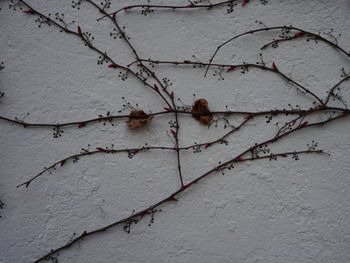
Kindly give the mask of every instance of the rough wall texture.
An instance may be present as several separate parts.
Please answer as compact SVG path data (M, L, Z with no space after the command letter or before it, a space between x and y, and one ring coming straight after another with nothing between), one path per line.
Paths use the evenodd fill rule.
M350 121L348 117L324 127L303 130L273 146L273 150L299 150L314 140L332 156L313 155L301 156L299 161L288 158L270 162L266 160L240 164L232 170L210 176L179 196L179 202L167 203L155 217L155 222L148 227L149 217L132 227L130 235L117 227L89 238L60 253L58 262L303 262L350 262L350 132ZM15 189L17 185L55 161L78 152L89 144L91 148L113 145L117 148L148 145L173 145L168 135L170 117L156 117L149 126L139 131L129 131L124 121L116 121L116 126L98 124L88 125L82 129L66 128L61 138L53 139L51 129L25 128L0 121L0 198L5 204L0 221L0 262L31 262L50 250L66 243L74 233L79 234L111 223L160 200L179 187L175 152L157 151L140 153L130 160L126 154L93 156L80 159L77 164L68 163L51 174L46 174L26 188ZM8 9L8 1L0 1L0 61L5 61L5 69L0 71L0 89L6 96L0 100L0 115L23 118L29 111L28 122L61 122L88 119L110 111L115 115L122 107L123 97L149 112L162 110L164 105L157 96L131 77L123 82L114 70L96 63L98 56L82 44L80 40L60 32L52 26L39 28L30 15ZM158 11L144 17L138 11L121 14L119 19L142 57L167 60L185 60L193 55L206 62L218 45L234 35L261 26L256 20L271 26L289 24L315 32L328 32L333 29L339 45L350 49L350 4L348 0L326 1L270 1L265 5L252 0L243 9L240 4L228 15L225 7L210 10ZM313 99L296 92L295 87L273 75L254 70L242 75L239 71L224 75L224 81L213 75L214 70L204 79L204 69L160 66L155 68L160 76L170 78L176 95L186 104L192 104L193 96L207 98L212 110L224 110L226 105L232 110L259 110L288 107L288 103L309 108ZM270 48L263 52L264 61L270 65L274 60L280 69L322 97L333 84L340 80L340 69L350 70L350 59L324 44L301 40L282 44L276 49ZM218 145L195 155L191 150L182 154L183 177L187 182L256 142L269 138L276 132L275 120L269 125L262 119L252 121L248 126L229 138L229 146ZM133 62L134 57L123 41L110 38L113 27L109 20L95 21L100 14L85 2L79 11L71 8L71 1L27 0L44 13L64 12L67 20L74 19L82 28L95 36L94 44L105 50L121 64ZM279 33L268 32L240 39L224 48L215 59L224 63L254 62L259 61L260 47ZM224 134L223 124L207 129L188 117L181 117L181 145L204 141ZM121 0L111 4L113 10L139 1ZM345 83L342 92L344 99L350 100L349 83ZM189 4L185 1L157 1L163 3Z

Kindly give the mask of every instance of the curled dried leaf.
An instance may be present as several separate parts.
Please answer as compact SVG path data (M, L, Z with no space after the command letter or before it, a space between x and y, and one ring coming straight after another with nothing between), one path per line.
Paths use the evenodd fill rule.
M146 124L152 120L154 116L150 116L146 114L143 110L134 110L130 112L130 116L128 121L126 121L127 124L130 129L136 129Z
M209 126L213 118L213 115L211 114L209 109L207 100L203 99L198 99L200 100L195 101L194 106L193 104L191 112L194 113L192 116L201 123Z

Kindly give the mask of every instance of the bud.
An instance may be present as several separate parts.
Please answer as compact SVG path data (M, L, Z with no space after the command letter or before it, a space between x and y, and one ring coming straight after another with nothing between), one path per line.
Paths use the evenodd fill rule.
M30 14L34 14L35 13L34 10L30 9L26 10L24 10L23 13Z
M272 65L274 70L277 71L278 71L278 69L275 63L274 61Z
M247 119L247 120L253 117L253 115L252 114L249 114L243 118L246 119Z
M232 70L236 67L232 66L225 71L228 72L232 71Z
M301 127L305 127L308 123L307 121L303 123L299 126Z
M244 0L242 3L242 7L243 7L250 1L248 0Z

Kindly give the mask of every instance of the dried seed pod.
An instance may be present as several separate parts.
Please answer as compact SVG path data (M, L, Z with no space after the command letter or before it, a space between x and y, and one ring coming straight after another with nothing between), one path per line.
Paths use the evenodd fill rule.
M126 121L127 124L130 129L136 129L146 124L152 120L154 116L150 116L146 114L143 110L134 110L130 112L130 116L128 121Z
M195 101L194 106L193 104L191 112L194 113L192 116L201 123L209 126L213 118L213 115L211 114L209 109L207 100L203 99L198 99L200 100Z

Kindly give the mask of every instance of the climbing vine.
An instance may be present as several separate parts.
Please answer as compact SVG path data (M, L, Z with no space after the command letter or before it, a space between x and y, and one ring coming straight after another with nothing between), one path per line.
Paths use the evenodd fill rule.
M258 62L222 63L216 58L222 49L239 38L246 39L253 36L272 31L275 37L260 48L260 53L270 48L277 48L287 42L297 41L301 45L302 41L318 43L322 42L338 52L348 60L350 56L350 52L339 45L337 40L340 35L335 35L333 31L316 33L291 25L266 26L263 22L256 21L259 27L230 37L217 46L207 61L203 61L194 56L180 60L156 59L144 57L141 50L137 49L126 26L122 26L120 22L122 14L134 11L146 16L165 10L182 11L211 10L217 8L223 9L229 14L239 7L245 7L251 1L220 1L213 3L208 0L189 1L185 4L173 5L154 5L150 3L126 6L117 10L111 10L111 1L107 0L100 1L86 0L72 1L72 8L80 9L83 2L88 3L86 7L96 10L98 21L108 20L112 28L109 37L122 40L129 48L133 61L127 65L121 64L108 53L96 44L95 37L82 25L77 25L76 21L67 19L63 13L47 14L36 8L28 0L10 0L9 9L21 12L40 27L50 26L71 37L80 39L83 46L89 48L91 52L98 55L97 65L104 66L108 71L113 71L127 84L129 79L136 79L139 84L158 96L159 100L159 112L148 112L137 104L133 105L127 98L122 97L123 102L116 116L109 111L94 118L57 123L28 123L24 118L0 116L0 119L25 128L50 128L54 139L58 139L66 134L74 132L73 128L83 129L88 125L96 125L113 126L117 123L125 123L129 130L140 129L153 124L154 120L161 116L165 116L169 125L167 132L171 146L142 144L138 147L120 148L116 145L95 147L82 147L80 152L57 160L28 178L16 186L29 188L32 183L40 183L40 177L53 173L57 169L65 169L67 162L77 163L82 158L88 158L93 155L118 154L126 154L131 160L136 154L147 153L157 150L172 152L176 160L178 188L159 201L139 211L133 210L131 215L105 226L91 230L82 230L80 234L75 233L66 244L56 247L40 256L35 262L46 260L58 262L59 258L58 253L91 236L116 226L120 226L129 234L133 225L149 217L149 224L153 224L155 214L161 212L160 207L170 202L180 201L183 191L191 191L191 186L202 182L206 177L230 171L244 162L252 162L258 160L276 161L285 157L295 161L307 154L329 156L325 149L319 149L318 143L314 140L301 149L288 149L274 153L270 146L286 137L297 136L299 131L315 127L322 129L327 125L349 116L346 98L342 94L341 89L350 77L345 68L341 68L341 79L329 88L327 94L318 94L310 87L300 83L281 70L277 62L266 63L262 53ZM160 77L156 69L163 66L180 67L186 69L193 68L205 77L211 74L219 81L236 71L247 75L251 69L260 73L273 75L292 85L297 92L311 101L310 107L304 108L292 102L285 108L269 107L261 111L232 110L226 105L215 105L223 108L219 111L210 110L213 104L209 97L199 98L189 90L189 94L193 97L193 104L186 104L176 91L176 86L166 77ZM269 138L259 142L252 138L251 145L234 156L226 157L215 166L191 180L187 180L186 173L193 173L182 168L182 155L184 151L192 150L195 155L218 145L229 145L228 138L249 124L253 120L258 120L276 126L276 132ZM186 128L181 125L181 118L188 118L209 129L221 126L225 131L224 135L205 141L187 145L182 142L180 135ZM287 119L282 123L274 120L282 115ZM267 5L268 1L257 1L253 4ZM238 124L233 122L231 116L240 120ZM0 99L4 99L4 93L0 91ZM0 200L0 210L4 205ZM2 62L0 70L5 68Z

